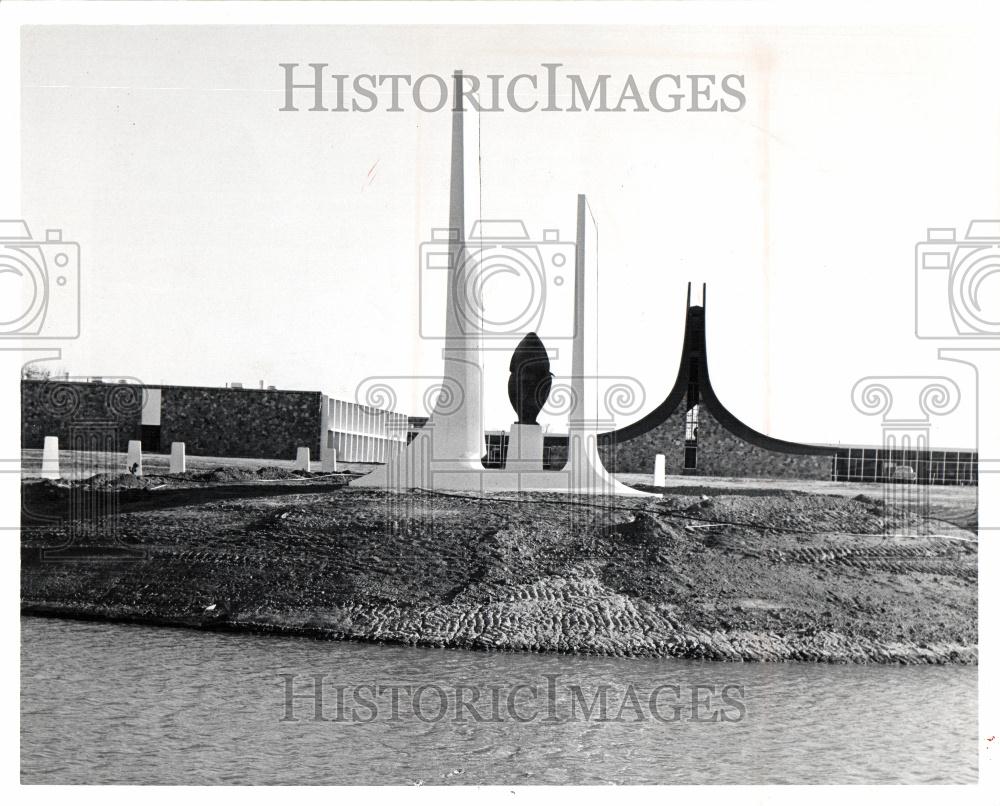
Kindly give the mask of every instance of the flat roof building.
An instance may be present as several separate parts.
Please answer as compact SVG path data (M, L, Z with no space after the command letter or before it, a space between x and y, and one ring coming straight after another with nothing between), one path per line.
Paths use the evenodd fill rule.
M41 448L45 436L57 436L65 449L92 443L100 435L103 445L115 445L114 450L124 450L129 440L141 439L144 452L169 452L171 442L184 442L189 455L270 459L293 459L299 447L309 447L312 458L320 461L335 449L339 461L368 464L384 462L395 448L406 443L416 429L413 419L404 414L337 399L315 391L243 388L237 385L218 387L143 384L120 379L109 381L90 379L21 380L22 448Z

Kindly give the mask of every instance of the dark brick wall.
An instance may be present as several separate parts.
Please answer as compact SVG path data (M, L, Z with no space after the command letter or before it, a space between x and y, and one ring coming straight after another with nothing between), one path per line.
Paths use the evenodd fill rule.
M185 442L188 455L225 456L271 459L295 459L296 447L307 446L316 462L320 457L321 421L321 392L248 390L202 387L162 386L160 446L162 452L169 452L171 441ZM140 439L143 387L137 384L124 384L23 380L21 386L22 448L42 448L45 436L59 436L61 448L70 448L71 429L87 425L89 431L113 432L119 451L126 448L129 439Z
M683 474L685 421L683 401L660 425L632 439L612 444L607 442L599 443L599 453L606 468L611 472L636 473L653 473L656 453L665 454L666 474Z
M785 477L831 479L833 464L832 456L787 453L763 449L727 431L704 406L699 409L697 467L694 475L772 478ZM684 451L685 411L682 403L664 422L649 431L634 438L615 444L604 443L600 447L601 456L606 468L613 472L653 474L655 454L664 453L667 475L680 475L684 473Z
M90 433L113 434L119 451L126 448L129 439L139 439L143 393L143 387L133 384L94 383L52 380L21 380L21 442L23 448L42 448L45 436L55 436L59 438L61 448L71 448L70 440L73 429L85 429Z
M310 392L170 386L163 386L162 391L160 445L167 452L172 441L185 442L188 455L229 456L275 459L294 459L297 446L309 447L312 459L318 461L320 457L322 395L318 392Z
M767 450L747 442L726 430L703 406L699 412L697 460L697 475L767 478L832 479L833 456L796 454Z

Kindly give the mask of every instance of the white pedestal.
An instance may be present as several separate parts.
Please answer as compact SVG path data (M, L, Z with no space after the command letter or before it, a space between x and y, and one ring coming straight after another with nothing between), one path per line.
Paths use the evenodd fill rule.
M506 457L505 471L514 472L541 472L543 468L544 435L540 425L530 425L514 423L511 427Z
M337 455L336 449L330 448L322 458L322 471L333 473L338 472Z
M44 439L41 473L41 478L56 480L60 478L58 436L46 436Z
M656 454L654 466L654 476L653 485L659 487L665 486L665 454Z
M170 464L170 468L169 472L172 474L179 473L184 473L186 470L186 450L185 443L181 442L173 442L171 445Z
M142 463L141 440L129 440L128 446L125 471L138 476L143 476Z
M295 470L311 471L310 451L309 447L298 447L295 464Z

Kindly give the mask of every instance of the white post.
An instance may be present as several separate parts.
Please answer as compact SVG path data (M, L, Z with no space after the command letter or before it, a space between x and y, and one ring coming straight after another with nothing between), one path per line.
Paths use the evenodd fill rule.
M665 454L655 454L654 475L653 485L659 487L665 487Z
M322 470L325 472L338 472L337 456L337 452L335 448L330 448L323 457L322 462Z
M173 474L178 473L184 473L186 470L186 465L185 442L172 442L171 446L170 465L169 473Z
M60 478L58 437L54 436L45 436L44 442L41 471L41 478L56 480Z
M299 447L297 450L297 454L295 464L295 470L311 471L310 449L307 447Z
M134 475L139 476L143 476L142 463L141 440L129 440L128 445L126 464L126 471Z

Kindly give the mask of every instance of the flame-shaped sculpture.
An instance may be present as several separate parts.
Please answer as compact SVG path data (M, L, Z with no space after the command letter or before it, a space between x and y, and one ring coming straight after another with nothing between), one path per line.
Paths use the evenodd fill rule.
M537 425L537 417L548 398L551 388L553 375L550 371L550 365L547 352L542 342L535 332L529 332L515 350L510 363L510 376L508 382L508 393L511 404L517 415L519 424Z

